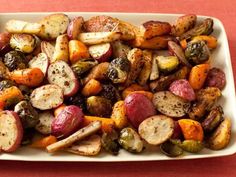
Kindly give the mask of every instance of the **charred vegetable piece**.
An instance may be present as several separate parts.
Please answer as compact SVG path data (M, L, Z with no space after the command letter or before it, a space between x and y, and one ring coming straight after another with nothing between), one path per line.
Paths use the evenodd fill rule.
M206 132L211 132L213 130L222 122L223 118L223 110L221 106L218 106L216 107L210 111L210 112L206 118L202 123L203 130Z
M24 55L24 54L18 51L11 51L7 53L4 57L4 62L5 66L7 66L10 71L12 71L16 69L23 69L27 68L27 60Z
M224 148L229 144L231 135L231 128L232 124L230 119L229 118L225 118L217 128L212 134L208 140L207 139L207 143L210 149L215 150L219 150Z
M3 56L4 55L11 50L10 43L11 34L7 32L2 32L4 33L0 33L0 56Z
M116 87L111 84L103 84L102 87L102 91L100 92L100 96L101 96L109 100L113 103L121 99L121 97L118 90L117 91Z
M128 59L124 58L117 58L113 60L112 60L110 64L109 65L107 73L108 78L114 83L124 83L126 80L128 76L128 74L130 70L130 61Z
M26 34L14 34L11 36L10 43L11 47L14 49L24 53L31 53L33 51L36 46L36 40L32 35Z
M173 140L175 139L171 140L172 143L177 145L183 149L185 151L193 153L197 153L201 151L204 147L202 142L201 141L191 140L185 140L182 142L179 140Z
M178 146L179 145L174 144L170 141L168 141L164 142L164 143L160 145L160 148L161 152L170 157L177 157L183 154L183 149Z
M153 57L152 62L152 66L150 76L150 80L152 81L158 79L160 74L159 71L158 65L157 62L156 57Z
M119 143L123 148L132 153L140 153L143 149L143 143L140 137L136 131L131 128L125 128L121 130L119 139Z
M78 92L76 95L66 98L65 103L69 105L75 105L79 107L84 111L86 111L86 101L83 95Z
M109 133L105 132L102 135L101 143L102 141L102 147L108 152L114 155L117 155L119 153L120 147L118 141L118 136L117 132L113 130L113 131Z
M112 106L111 101L105 98L98 96L92 96L87 99L87 109L90 114L97 116L106 117L110 117L110 115L112 111Z
M224 71L220 70L222 69L217 68L213 68L209 70L205 83L205 86L210 87L216 87L222 90L224 87L226 83L226 79Z
M153 58L152 51L146 50L144 50L143 53L144 65L139 75L138 79L138 83L141 85L146 85L148 80L149 80L150 75L152 70L152 62Z
M210 56L210 52L209 49L204 41L198 40L200 41L194 41L190 42L187 44L187 48L185 50L185 55L187 59L190 63L195 65L196 64L200 64L208 60Z
M127 58L127 56L130 50L131 50L130 46L129 46L125 44L121 42L123 41L114 41L112 44L113 57L116 58Z
M168 91L161 91L155 93L153 99L153 103L158 111L165 115L172 117L181 117L185 115L188 111L190 107L190 102L183 99L179 97Z
M216 102L221 96L221 92L218 88L214 87L208 87L204 89L201 89L197 94L197 100L195 103L191 108L191 109L188 114L191 119L198 120L202 119L206 112L206 111L210 111Z
M208 35L212 33L213 31L213 23L214 25L213 19L209 18L206 19L200 24L188 31L182 35L180 36L180 40L187 39L188 39L195 36L202 35Z
M9 80L3 80L1 81L0 82L0 91L2 91L13 86L15 86L15 83L13 81Z
M177 68L178 64L179 66L179 61L177 57L175 56L166 56L168 57L162 56L157 56L156 58L158 66L160 70L161 71L165 73L171 72L172 71Z
M22 101L20 102L15 106L14 110L19 116L21 120L22 124L24 128L32 128L36 126L38 124L39 120L38 112L34 109L30 103L26 101Z
M75 63L71 65L72 70L79 76L80 76L84 73L88 71L92 68L98 64L98 62L94 60L80 60Z

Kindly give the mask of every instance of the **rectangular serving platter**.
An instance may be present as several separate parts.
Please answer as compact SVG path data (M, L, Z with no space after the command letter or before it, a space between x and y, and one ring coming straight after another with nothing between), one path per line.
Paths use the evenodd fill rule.
M132 154L122 150L120 152L118 156L114 156L105 152L100 153L100 155L93 157L80 156L68 153L61 152L52 155L44 151L27 147L22 147L13 153L0 153L0 160L36 161L56 161L85 162L110 162L133 161L142 161L165 160L173 160L190 159L207 158L223 156L234 154L236 151L236 126L234 126L236 119L235 109L236 107L236 101L234 83L231 61L226 33L222 22L218 19L211 17L214 21L214 30L213 35L217 37L218 43L218 47L214 51L212 57L212 65L221 68L225 72L227 84L222 93L223 97L219 100L219 104L223 106L225 116L230 117L232 121L232 135L230 143L225 149L217 151L213 151L206 148L198 154L194 154L184 153L184 155L177 158L171 158L164 155L160 152L158 147L149 147L139 154ZM124 20L136 25L139 25L146 21L152 20L165 21L172 23L181 15L179 14L169 14L147 13L118 13L96 12L63 12L71 18L78 16L82 16L86 19L98 15L107 15ZM4 31L4 26L7 21L13 19L36 22L45 16L53 13L0 13L0 31ZM200 21L208 17L206 16L198 16L198 20Z

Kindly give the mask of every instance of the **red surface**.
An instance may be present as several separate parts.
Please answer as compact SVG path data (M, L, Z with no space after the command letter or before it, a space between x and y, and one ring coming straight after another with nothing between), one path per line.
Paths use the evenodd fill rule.
M33 177L38 177L47 176L51 177L56 176L64 176L68 177L73 176L87 176L85 177L96 176L98 177L103 176L124 176L129 177L133 176L137 177L142 176L155 176L176 177L180 176L203 177L221 177L225 176L230 177L236 176L236 155L226 157L209 159L177 161L144 162L126 163L60 163L54 162L50 163L40 162L20 162L0 161L0 177L12 176ZM236 13L235 9L236 5L236 0L230 0L164 0L161 2L158 0L116 0L112 1L106 0L96 0L92 1L82 0L59 0L55 1L51 0L39 0L35 1L31 0L0 0L0 12L17 12L50 11L101 11L124 12L139 12L174 13L195 13L201 15L205 15L217 17L223 22L227 32L234 72L236 75L236 25L235 21Z

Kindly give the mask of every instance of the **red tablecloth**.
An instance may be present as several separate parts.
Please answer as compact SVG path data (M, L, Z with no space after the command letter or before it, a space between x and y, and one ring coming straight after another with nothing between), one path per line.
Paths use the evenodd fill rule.
M72 176L84 176L88 177L93 176L111 176L109 177L118 176L136 177L143 176L155 176L176 177L180 176L193 177L206 177L215 176L213 177L224 176L230 177L236 176L236 155L226 157L209 159L174 161L144 162L110 163L65 163L53 162L49 163L41 162L30 162L0 161L0 177L12 176L37 177L48 176L52 177L57 176L63 176L67 177ZM232 62L233 64L234 74L236 74L236 13L235 9L236 5L236 0L166 0L161 1L155 0L116 0L112 1L106 0L59 0L55 1L51 0L39 0L35 1L31 0L0 0L0 12L9 12L58 11L101 11L124 12L144 12L167 13L192 13L217 17L223 22L228 36Z

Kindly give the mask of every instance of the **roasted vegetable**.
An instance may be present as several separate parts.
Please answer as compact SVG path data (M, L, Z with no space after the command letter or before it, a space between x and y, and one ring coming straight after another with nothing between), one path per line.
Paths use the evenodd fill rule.
M158 61L157 62L158 66L161 72L167 73L172 71L177 68L178 64L179 66L179 61L177 57L175 56L158 56L154 58Z
M79 107L85 112L86 110L86 102L84 96L78 92L77 93L77 94L73 96L66 98L65 103L69 105L75 105Z
M222 69L217 68L213 67L215 68L211 68L208 73L204 85L208 87L216 87L222 90L226 84L226 77L224 71L220 70Z
M150 75L152 71L152 63L153 57L152 52L148 50L144 50L143 52L143 56L144 64L142 69L139 75L138 79L138 83L141 85L146 85L148 80L149 80Z
M122 98L124 99L130 94L136 91L140 91L147 90L146 88L137 84L131 84L130 86L125 88L122 93Z
M15 86L15 83L13 81L9 80L3 80L1 81L0 82L0 91L2 91L13 86Z
M53 55L55 51L55 49L54 45L53 45L49 42L46 41L42 41L41 44L41 52L44 53L45 53L48 58L51 64L53 61Z
M84 73L88 71L92 68L98 64L98 62L94 60L80 60L75 63L71 65L72 70L78 75L76 76L80 76Z
M173 135L174 129L174 122L172 118L162 115L156 115L148 118L141 123L138 128L139 135L146 141L150 144L153 145L158 145L166 141Z
M204 135L204 134L201 124L197 121L189 119L182 119L178 120L178 123L182 131L183 135L185 139L186 140L190 140L203 141Z
M113 58L127 58L127 56L129 52L131 49L131 47L125 44L118 40L119 41L114 41L112 44Z
M115 123L115 127L119 129L125 128L128 124L128 122L126 114L125 105L124 101L119 101L115 103L113 107L111 118Z
M170 141L167 141L163 143L160 145L160 148L161 152L170 157L177 157L183 154L183 149L178 146L179 145L174 144Z
M42 73L43 71L44 77L47 73L47 71L49 64L49 60L46 54L44 53L39 53L39 54L31 59L28 64L29 66L29 68L37 68L41 69Z
M21 122L18 116L15 112L11 111L1 111L0 114L0 123L1 127L0 132L0 140L1 138L0 145L0 150L6 152L13 152L17 150L20 146L23 135L23 130Z
M208 87L204 89L201 89L197 94L197 100L190 109L188 114L191 119L197 120L201 120L207 111L210 111L216 102L221 96L221 92L218 88L214 87Z
M73 18L70 22L67 28L67 34L70 40L74 40L78 38L79 33L83 32L82 31L83 26L84 22L84 20L82 16L78 16L78 17Z
M37 125L35 127L36 130L42 134L45 135L51 134L51 126L52 122L54 119L54 118L53 114L49 111L45 111L40 113L39 114L39 121Z
M194 14L186 14L188 15L181 16L177 19L175 23L172 27L171 32L172 35L176 36L180 36L195 26L197 18L198 17Z
M188 111L190 107L190 102L185 100L180 97L179 97L168 91L161 91L155 93L153 99L153 103L158 111L167 116L174 117L181 117L185 115Z
M109 61L113 51L112 52L112 47L110 43L104 43L100 44L89 46L89 50L88 48L89 53L93 59L97 60L99 63L103 62L107 62Z
M128 76L130 69L130 61L125 58L115 58L117 59L113 59L109 65L107 73L108 78L114 83L124 83L126 80Z
M36 46L36 41L35 37L31 36L33 35L25 34L14 34L11 36L10 43L11 47L14 49L24 53L31 53L34 49Z
M98 135L91 135L91 136L87 138L82 140L82 141L74 143L74 144L66 149L67 152L69 152L80 155L87 156L94 156L98 154L101 150L102 145L101 142L101 137Z
M111 101L105 98L98 96L92 96L87 99L87 109L90 114L96 116L106 117L110 117L110 115L112 111L112 106Z
M86 84L83 88L81 93L83 94L81 95L88 96L94 96L98 94L102 89L102 86L100 82L94 79L92 79L87 83Z
M207 141L207 143L210 149L217 150L223 149L224 148L229 144L231 135L231 128L232 124L230 119L229 118L225 118L217 128L212 134Z
M217 40L214 36L200 35L195 37L191 40L194 41L201 40L205 42L209 49L213 49L217 47Z
M213 23L214 25L213 19L209 18L206 19L201 23L185 33L180 36L180 40L192 38L192 37L200 35L208 35L212 33L213 31Z
M34 141L31 145L31 147L36 148L45 148L50 145L56 142L57 142L57 138L55 136L49 135L49 136L41 138L41 139Z
M109 133L105 132L102 135L102 140L101 138L102 146L107 152L108 152L114 155L117 155L119 153L120 147L118 141L118 135L116 131L113 131Z
M52 62L59 61L61 60L67 62L69 61L69 43L67 35L63 34L65 35L59 35L56 39L55 50L52 57Z
M39 120L38 112L34 109L30 103L26 101L22 101L20 102L15 106L14 111L15 112L17 113L21 120L23 127L24 128L32 128L36 126L38 124Z
M187 48L185 50L185 55L187 59L191 64L196 65L194 64L199 64L203 63L208 60L210 56L210 52L208 47L207 46L204 41L198 40L200 41L192 41L187 44Z
M78 61L78 60L85 59L89 58L89 52L87 46L83 44L83 43L78 40L70 40L69 43L69 58L71 63L74 63Z
M7 32L2 32L4 33L0 33L0 56L3 56L4 55L11 50L10 43L11 34Z
M28 64L27 60L24 55L24 54L18 51L12 51L8 52L4 57L4 61L3 59L5 66L11 71L12 71L16 69L23 69L27 68Z
M160 73L157 62L155 55L152 60L152 66L150 76L150 80L152 81L158 79L160 75Z
M119 139L119 143L123 148L132 153L140 153L143 149L143 143L137 132L131 128L125 128L121 130Z
M109 100L113 103L121 99L121 97L118 90L117 91L116 87L111 84L103 84L102 86L102 90L99 95Z
M212 131L222 122L223 118L223 110L221 106L216 106L218 107L213 108L201 124L203 128L204 131L206 132L210 132Z
M191 140L185 140L182 142L179 140L171 140L172 143L178 146L184 150L185 151L193 153L197 153L201 151L204 147L202 142L201 141Z

